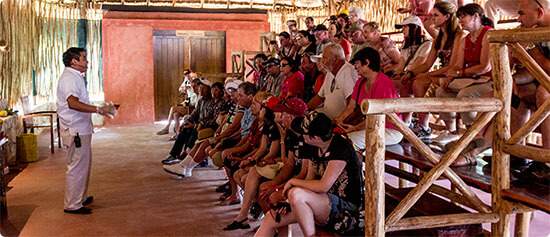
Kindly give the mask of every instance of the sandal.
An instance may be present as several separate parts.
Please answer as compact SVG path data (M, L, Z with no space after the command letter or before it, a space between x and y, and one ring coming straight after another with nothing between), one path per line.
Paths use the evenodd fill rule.
M231 187L229 182L224 183L226 184L221 185L216 188L215 192L224 193L232 189L231 188Z
M165 128L161 130L156 133L156 135L164 135L169 133L169 129L167 128Z
M175 141L177 139L177 135L175 135L171 137L170 136L169 141Z
M240 229L249 229L250 227L251 226L247 223L248 224L244 224L244 222L248 221L248 218L246 218L241 221L237 221L235 220L229 225L223 229L224 231Z
M225 200L220 202L219 205L222 206L226 206L239 204L241 203L240 199L231 197L230 197Z
M232 193L232 192L233 191L229 190L227 191L221 195L220 194L219 200L222 201L226 200L227 198L231 197Z
M478 156L474 156L467 152L462 152L464 153L459 154L457 158L454 163L449 166L453 167L468 166L476 165ZM455 162L459 161L461 160L465 160L467 162L465 163L457 163Z

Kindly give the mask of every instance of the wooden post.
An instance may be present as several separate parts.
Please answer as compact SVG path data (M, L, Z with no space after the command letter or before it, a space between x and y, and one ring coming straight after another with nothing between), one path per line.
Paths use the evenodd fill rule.
M404 188L408 187L408 183L406 179L399 178L398 183L398 187L400 188ZM398 160L399 165L399 169L403 170L404 171L409 171L408 166L406 163L399 161Z
M492 68L494 84L494 98L502 100L503 109L494 117L494 132L492 148L493 149L492 170L492 204L493 212L499 215L499 222L492 224L492 236L510 236L510 218L508 214L504 212L503 203L503 199L501 195L502 190L510 188L509 165L509 155L502 150L505 143L510 137L510 118L511 104L512 80L508 56L508 51L506 45L502 43L492 43L490 46Z
M385 207L385 193L384 172L385 150L385 115L368 115L366 118L366 141L365 152L366 152L365 165L365 236L374 236L381 237L385 235L384 225Z
M529 236L529 230L532 212L528 212L524 213L520 213L516 214L516 216L514 234L515 237L525 237Z

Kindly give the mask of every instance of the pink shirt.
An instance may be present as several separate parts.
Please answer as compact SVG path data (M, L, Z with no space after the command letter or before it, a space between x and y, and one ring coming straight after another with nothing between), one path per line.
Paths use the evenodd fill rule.
M304 76L301 72L297 71L298 72L295 72L289 77L284 80L283 83L281 91L281 98L286 98L289 92L295 95L300 98L302 96L304 88Z
M394 83L388 76L383 73L379 73L377 77L371 87L370 91L367 93L363 90L366 80L364 77L360 77L360 79L355 84L351 99L356 100L356 103L360 104L364 99L380 99L399 98L399 96ZM392 129L397 130L394 126L387 121L386 122L386 127ZM400 118L401 116L399 113L398 115Z

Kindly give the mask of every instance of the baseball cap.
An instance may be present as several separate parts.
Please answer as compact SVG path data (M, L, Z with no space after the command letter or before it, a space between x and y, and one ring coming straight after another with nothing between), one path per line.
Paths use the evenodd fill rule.
M280 99L282 98L271 96L266 102L266 106L270 109L275 112L285 112L293 115L297 117L303 117L306 110L307 110L307 106L304 101L298 98L287 98L286 100Z
M324 137L331 133L333 128L332 121L326 114L316 111L308 111L303 118L296 118L292 121L291 126L292 130L299 133L306 135Z
M356 31L361 30L362 30L364 25L361 21L356 21L358 22L353 22L347 30L346 28L346 32L353 33Z
M230 89L237 90L239 85L243 82L240 80L234 80L229 82L225 85L225 90L228 91Z
M320 31L328 31L328 29L325 25L321 24L317 25L313 30L313 32Z
M316 63L319 62L320 58L321 60L323 55L321 54L318 55L314 55L310 56L311 63L312 62Z
M297 25L297 22L294 20L289 20L285 23L289 26L292 25Z
M273 57L269 58L266 62L265 60L262 64L265 66L271 63L273 63L277 65L281 64L280 63L280 60L276 58Z
M404 28L402 27L409 24L413 24L422 27L423 25L421 20L418 16L412 15L408 17L407 17L400 23L395 25L396 30L397 29L399 29Z
M200 78L199 84L200 86L200 84L205 85L209 87L212 87L212 84L208 79L204 78Z
M344 9L340 11L337 15L337 16L344 15L349 16L349 13L347 9Z

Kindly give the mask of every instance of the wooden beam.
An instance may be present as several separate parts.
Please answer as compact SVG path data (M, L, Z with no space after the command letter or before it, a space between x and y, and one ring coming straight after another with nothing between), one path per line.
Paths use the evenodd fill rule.
M490 43L510 43L533 42L539 42L550 41L550 27L539 27L535 28L523 28L507 30L497 30L488 32L488 39Z
M460 204L473 209L477 208L473 205L466 199L461 195L444 188L435 184L428 189L428 191L439 195ZM420 182L421 178L420 176L407 172L386 164L385 167L385 172L409 181L416 183Z
M419 139L404 123L396 114L387 114L386 117L390 123L396 127L404 136L423 156L433 164L437 164L440 160L438 155L436 154ZM461 178L451 169L447 168L444 172L444 174L450 181L453 185L457 187L466 199L474 206L476 210L486 213L490 213L491 211L489 207L482 202L479 198Z
M398 98L394 99L364 99L361 104L362 113L367 114L393 113L418 112L494 112L498 111L502 108L502 104L500 100L493 98Z
M365 212L365 236L372 236L381 237L385 236L384 218L385 212L385 196L384 173L385 149L385 115L370 115L366 117L366 142L365 151L369 162L365 162L365 175L366 179L365 186L365 210L369 210Z
M536 161L540 162L549 163L550 161L550 150L535 147L523 145L515 144L516 145L505 144L503 147L503 151L511 155L512 155L523 158L527 158Z
M508 44L514 54L522 63L528 70L541 84L547 91L550 91L550 78L546 72L542 68L528 53L524 48L517 43L512 44Z
M514 236L519 237L525 237L529 236L529 230L532 212L529 212L525 213L520 213L516 214L516 218L514 232L515 232Z
M502 208L505 213L510 214L515 214L519 213L532 212L537 210L535 209L518 202L514 202L506 200L503 200L503 203Z
M494 92L494 98L501 100L504 108L496 115L493 121L493 142L492 147L493 151L492 166L492 175L491 194L493 212L499 214L499 223L492 223L492 236L510 236L510 218L503 208L503 199L501 192L506 189L510 188L510 158L508 154L503 151L503 147L510 136L510 120L511 102L512 84L513 82L510 69L508 55L508 50L505 44L501 43L492 43L490 46L490 52L493 77Z
M404 218L395 224L390 226L386 231L398 231L416 229L434 228L441 227L461 225L477 224L486 223L494 223L498 221L500 217L496 214L490 213L466 213L462 214L453 214L433 216L424 216Z
M482 114L466 132L465 134L460 137L455 146L452 147L443 157L424 177L402 201L397 206L388 216L386 219L386 226L391 226L401 219L427 190L447 169L456 159L460 153L484 127L492 118L495 114L495 112L487 112ZM467 186L465 190L471 191Z
M550 113L550 100L546 100L543 105L538 108L537 110L530 118L506 143L511 145L516 144L525 139L525 137L535 129L547 118Z

